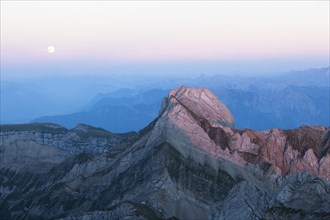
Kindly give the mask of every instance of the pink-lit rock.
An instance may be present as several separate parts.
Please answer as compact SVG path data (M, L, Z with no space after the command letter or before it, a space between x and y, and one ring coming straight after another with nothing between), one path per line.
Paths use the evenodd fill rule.
M314 175L323 177L330 181L330 160L329 147L330 135L326 137L327 128L320 126L305 126L292 130L273 129L260 132L247 129L243 130L233 129L234 119L227 107L222 103L207 89L203 88L199 89L194 89L183 86L170 92L168 98L163 103L160 118L157 123L159 127L166 127L166 139L175 146L179 146L187 154L197 154L193 148L201 150L215 158L228 160L243 167L248 163L260 168L268 173L280 172L283 177L291 173L300 172L306 172Z

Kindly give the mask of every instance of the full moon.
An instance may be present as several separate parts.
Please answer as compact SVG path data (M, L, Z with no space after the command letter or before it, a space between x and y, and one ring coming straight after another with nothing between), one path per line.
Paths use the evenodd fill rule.
M51 53L55 52L55 47L53 46L48 46L47 50L48 50L49 53Z

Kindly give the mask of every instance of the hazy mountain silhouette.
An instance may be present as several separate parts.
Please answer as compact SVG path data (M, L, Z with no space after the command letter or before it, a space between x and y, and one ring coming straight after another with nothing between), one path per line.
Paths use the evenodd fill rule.
M269 129L275 127L286 129L290 129L298 127L303 124L320 125L329 126L329 68L323 68L321 69L313 69L297 72L292 72L279 76L267 77L211 76L202 75L195 79L181 79L164 81L162 85L154 85L160 88L170 87L179 83L184 82L190 85L208 88L216 94L228 107L237 120L236 127L241 128L247 128L259 130ZM84 123L103 128L115 132L127 132L133 130L139 130L151 122L154 117L158 114L158 107L162 98L168 93L169 89L146 89L142 90L127 88L123 88L111 93L98 94L78 112L72 114L55 116L47 116L35 119L31 122L48 122L57 123L69 128L73 128L79 123Z
M80 112L66 115L42 117L32 121L35 122L48 122L57 123L68 128L72 128L81 123L89 124L95 126L104 128L117 133L130 131L134 130L138 130L148 125L155 117L158 113L162 98L167 95L168 91L166 90L161 90L153 89L140 93L134 90L126 89L122 89L106 95L98 95L89 103L84 107L85 109ZM124 94L123 91L132 91Z

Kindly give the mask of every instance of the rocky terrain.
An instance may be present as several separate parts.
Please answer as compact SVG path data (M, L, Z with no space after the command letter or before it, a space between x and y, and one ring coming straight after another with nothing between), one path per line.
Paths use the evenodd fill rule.
M136 133L116 134L84 125L80 125L71 130L52 124L1 125L0 159L0 219L159 219L330 219L330 129L322 126L303 126L293 130L272 129L263 131L243 130L235 129L234 118L226 106L222 103L207 89L194 89L183 86L170 92L168 97L164 98L158 117L145 128Z

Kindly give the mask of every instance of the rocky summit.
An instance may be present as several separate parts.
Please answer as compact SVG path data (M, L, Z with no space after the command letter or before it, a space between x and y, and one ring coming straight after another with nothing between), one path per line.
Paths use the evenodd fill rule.
M330 129L322 126L303 126L293 130L272 129L263 131L243 130L235 129L233 117L227 107L222 103L207 89L196 89L183 86L172 91L163 100L158 117L145 128L136 133L116 134L97 128L82 124L70 130L54 124L1 125L0 159L0 219L135 219L265 219L330 219Z

